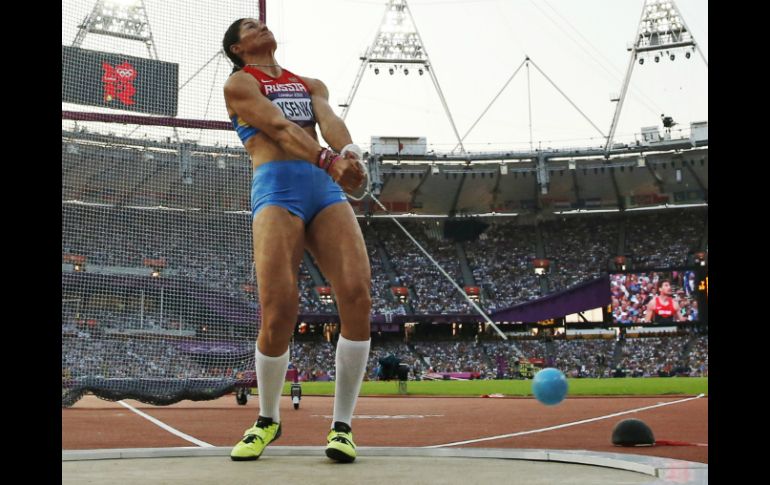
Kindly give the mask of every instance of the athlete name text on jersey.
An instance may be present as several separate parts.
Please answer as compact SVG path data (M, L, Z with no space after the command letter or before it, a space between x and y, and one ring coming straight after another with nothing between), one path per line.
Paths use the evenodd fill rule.
M287 98L277 98L271 101L280 108L287 119L294 121L308 121L313 119L313 113L311 100L306 98L299 99Z

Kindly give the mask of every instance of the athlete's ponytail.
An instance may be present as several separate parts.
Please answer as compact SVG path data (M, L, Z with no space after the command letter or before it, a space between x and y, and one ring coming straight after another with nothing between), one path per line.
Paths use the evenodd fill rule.
M234 66L232 73L236 72L244 67L244 62L235 54L229 48L240 40L240 27L245 18L240 18L230 25L225 34L223 40L223 51L232 62Z

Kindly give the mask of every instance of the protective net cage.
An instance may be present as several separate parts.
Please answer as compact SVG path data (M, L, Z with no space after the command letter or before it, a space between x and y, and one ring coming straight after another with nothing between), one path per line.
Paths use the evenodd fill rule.
M259 17L259 2L64 0L63 5L62 38L62 406L70 406L88 392L109 401L130 398L162 406L182 400L213 399L238 387L254 385L254 343L260 321L252 261L249 199L250 161L228 122L221 91L232 67L221 51L221 39L228 26L239 17Z

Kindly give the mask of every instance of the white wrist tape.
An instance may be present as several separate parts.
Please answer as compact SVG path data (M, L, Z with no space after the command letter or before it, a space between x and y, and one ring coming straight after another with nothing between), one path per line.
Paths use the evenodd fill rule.
M367 195L371 189L369 175L368 164L363 159L363 150L357 145L352 143L347 145L341 150L340 155L344 157L346 153L352 153L357 157L358 161L366 176L366 182L359 190L352 194L346 194L350 199L358 201L362 200Z
M363 156L363 152L361 148L357 145L352 143L347 145L341 150L340 154L344 157L347 152L353 153L357 156L359 160L361 160Z

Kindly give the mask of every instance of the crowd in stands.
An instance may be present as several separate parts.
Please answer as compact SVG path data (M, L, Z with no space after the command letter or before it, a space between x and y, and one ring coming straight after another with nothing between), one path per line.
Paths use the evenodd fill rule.
M484 305L486 310L493 311L509 307L541 296L540 284L532 269L532 262L536 254L535 232L533 227L521 226L508 222L494 221L480 236L478 240L465 245L466 255L476 283L483 290L485 298Z
M331 305L326 303L322 302L316 291L316 285L304 261L300 263L299 278L299 289L300 307L304 313L323 314L335 313Z
M553 341L555 366L560 369L569 377L608 377L611 366L616 344L615 339L605 339L563 340L558 339Z
M372 231L365 227L363 232L370 262L371 272L371 280L372 312L376 314L386 314L403 315L408 314L405 307L397 298L392 291L393 284L392 275L389 275L378 252L378 244L376 234Z
M128 267L144 267L146 259L163 260L165 273L189 278L237 297L255 300L255 294L246 292L243 286L255 284L251 252L251 231L248 214L221 214L63 205L62 253L86 256L86 272L89 265ZM490 312L543 296L542 279L533 273L532 262L536 255L536 230L534 226L518 224L515 220L493 220L477 240L460 243L467 258L468 278L463 277L461 252L454 241L445 239L436 221L410 221L402 221L405 226L460 287L476 286L481 288L479 305ZM436 314L473 313L472 307L447 279L394 223L386 220L362 220L372 271L372 300L374 314ZM608 264L618 248L620 218L600 215L570 216L558 221L541 223L544 251L551 264L551 272L544 277L549 292L558 291L598 276L607 270ZM626 220L626 244L636 266L683 265L704 236L706 212L702 210L676 210L660 213L628 216ZM314 281L304 261L299 269L301 313L336 313L336 305L322 303L314 289L325 281ZM405 304L392 295L393 285L409 288L409 297ZM697 321L697 307L686 305L685 319ZM393 271L389 275L382 255L387 258Z
M572 378L595 377L611 377L708 376L708 336L674 335L670 336L630 338L619 341L612 339L556 339L551 341L520 339L506 341L446 340L413 342L409 345L399 341L377 341L372 344L365 379L373 380L379 379L382 360L392 355L409 367L411 379L438 373L471 373L482 379L520 378L517 370L522 361L537 362L538 367L556 367ZM253 368L253 354L196 356L188 353L175 340L147 337L130 337L99 338L86 331L63 328L62 369L70 377L98 376L112 378L175 378L234 377L238 370ZM329 381L335 378L335 345L325 341L292 342L290 349L290 364L297 370L300 381Z
M627 220L627 235L626 240L627 252L631 254L635 265L642 267L656 268L679 267L686 265L688 254L697 247L705 231L706 217L704 212L700 210L677 210L630 215Z
M335 348L333 344L328 342L292 342L290 349L290 361L293 366L298 372L300 381L324 381L333 380L335 371L334 367L335 355Z
M374 232L382 244L395 272L396 283L401 286L411 288L416 298L411 303L415 314L468 313L470 306L453 285L447 279L397 226L389 221L373 222L368 232ZM436 231L431 231L430 222L403 221L403 225L459 285L463 287L463 280L459 266L457 253L452 241L437 239Z
M689 371L683 371L687 357L684 353L685 347L691 337L686 336L653 337L633 339L626 339L623 343L621 360L615 367L620 370L627 376L634 377L653 377L685 374L689 375Z
M467 372L478 373L484 376L494 377L493 371L494 366L483 345L474 341L444 342L433 342L414 343L415 353L422 358L428 367L428 372L441 373Z
M568 288L582 282L598 277L607 270L609 260L616 255L618 244L618 223L616 217L601 216L581 217L562 217L558 220L545 222L543 226L545 253L551 262L550 272L548 276L550 292Z
M690 369L690 376L696 377L708 377L708 335L698 337L692 345L689 354L687 355L688 359L685 363Z
M205 366L197 362L174 345L162 340L147 338L97 338L86 331L78 331L74 336L62 335L62 372L71 378L88 377L119 378L185 378L222 377L226 372L225 367Z

